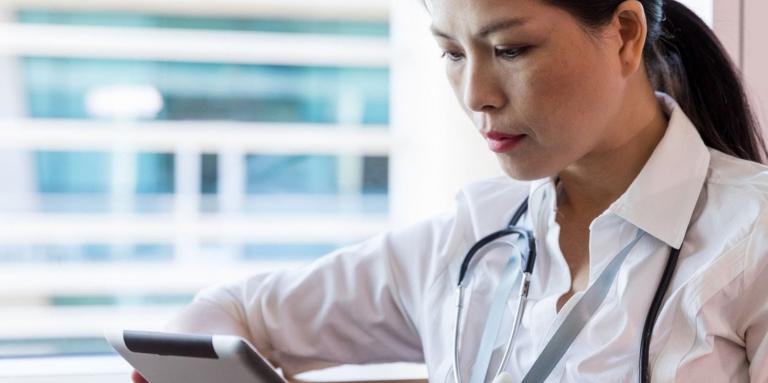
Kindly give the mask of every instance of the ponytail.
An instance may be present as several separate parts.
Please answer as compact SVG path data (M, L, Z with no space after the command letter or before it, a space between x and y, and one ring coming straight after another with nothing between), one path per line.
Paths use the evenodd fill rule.
M670 94L694 123L707 146L740 158L757 162L768 160L768 152L746 96L738 73L721 44L710 28L692 11L675 0L638 0L644 7L648 30L644 56L650 79L657 90ZM587 25L596 27L604 25L611 19L616 9L625 0L544 0L549 3L568 11Z
M707 146L737 157L757 162L761 162L768 157L765 144L743 88L739 75L720 42L709 27L691 10L674 0L665 0L663 6L664 17L661 23L661 35L650 46L650 54L646 56L646 64L655 89L670 94L693 122Z

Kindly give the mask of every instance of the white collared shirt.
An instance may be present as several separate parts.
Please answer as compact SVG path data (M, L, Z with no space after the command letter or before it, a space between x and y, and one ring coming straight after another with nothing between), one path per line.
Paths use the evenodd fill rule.
M604 303L584 327L546 382L637 382L641 330L671 247L682 247L677 269L656 325L650 351L653 382L768 382L768 167L735 158L706 147L695 128L675 102L662 94L658 95L670 116L667 132L629 189L589 226L589 273L591 285L609 262L641 229L647 233L624 261ZM527 193L531 205L523 223L533 230L539 249L527 308L506 370L519 381L582 293L575 294L558 313L555 303L571 286L569 268L559 248L559 227L554 218L555 188L551 178L524 184L503 177L471 184L458 195L454 208L440 216L334 252L301 269L261 275L204 290L196 298L197 305L232 319L230 324L208 323L206 314L192 319L197 330L227 327L250 339L264 354L291 373L342 362L356 364L399 361L426 362L431 383L452 382L454 297L459 267L468 249L480 238L504 227ZM460 354L464 382L468 382L492 296L510 252L504 246L490 249L475 266L467 288ZM518 298L512 293L491 364L495 368L504 347Z

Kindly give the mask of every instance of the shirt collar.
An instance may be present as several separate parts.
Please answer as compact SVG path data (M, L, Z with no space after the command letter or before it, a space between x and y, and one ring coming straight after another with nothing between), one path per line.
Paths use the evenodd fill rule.
M710 153L695 127L677 103L670 96L663 93L656 93L657 97L669 119L668 127L663 137L638 175L625 192L608 209L605 213L613 213L672 247L677 248L681 246L707 175L710 161ZM540 220L542 215L552 213L538 208L554 209L554 198L550 198L554 192L554 177L532 181L529 197L532 203L530 208L541 213L530 216L535 223ZM552 202L551 206L541 205L547 198Z
M707 176L710 162L710 152L695 127L677 103L668 95L657 92L657 97L669 116L669 123L664 136L639 174L622 196L612 204L609 210L674 248L680 248Z

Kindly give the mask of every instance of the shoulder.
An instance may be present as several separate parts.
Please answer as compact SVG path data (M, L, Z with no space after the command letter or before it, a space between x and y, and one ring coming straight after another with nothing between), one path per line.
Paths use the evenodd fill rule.
M514 180L508 177L495 177L465 184L456 194L453 202L448 208L437 214L403 227L396 228L388 233L390 237L399 239L408 238L410 245L417 243L425 247L434 245L438 248L422 248L420 252L434 252L441 253L457 247L462 247L462 242L471 242L488 230L496 231L503 227L499 225L497 221L505 222L509 219L507 212L515 210L528 193L528 183Z
M768 192L768 166L763 164L738 158L724 153L715 149L709 148L711 157L709 182L721 184L728 184L736 186L747 186L764 193Z
M710 149L711 157L707 188L727 193L733 198L738 198L745 208L764 209L768 206L768 166L758 163L738 158L724 153L714 149Z
M456 196L453 208L443 216L445 220L437 240L431 242L439 245L432 250L434 257L420 257L421 262L430 263L424 268L425 292L436 288L439 296L444 296L444 291L452 287L453 279L444 277L458 275L458 269L467 251L477 240L490 233L504 228L514 212L529 192L529 182L518 181L507 176L501 176L472 182L464 185Z
M505 206L510 207L515 207L528 195L529 189L529 182L515 180L507 176L501 176L470 183L463 187L458 198L465 204L476 209L491 207L500 208Z
M744 257L745 277L748 283L764 273L768 267L768 166L734 157L710 148L711 156L710 173L706 186L709 199L718 203L714 208L723 219L718 220L717 225L721 225L721 230L727 233L730 226L738 229L742 251Z
M466 235L470 240L474 240L505 227L510 218L523 200L529 195L530 183L513 179L507 176L502 176L469 183L463 187L456 197L457 217Z

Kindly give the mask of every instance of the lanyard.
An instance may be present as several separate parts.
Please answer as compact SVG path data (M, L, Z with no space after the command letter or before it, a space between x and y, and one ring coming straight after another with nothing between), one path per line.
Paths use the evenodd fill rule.
M620 268L627 256L645 233L639 228L635 238L614 257L565 318L523 379L521 383L534 383L543 382L550 374L582 329L604 301L610 289L614 282ZM493 303L483 333L479 350L473 368L470 383L480 383L484 382L488 374L493 346L501 325L501 318L505 309L506 301L514 288L520 281L521 273L513 273L513 260L519 256L512 256L504 270L504 275L496 289Z

